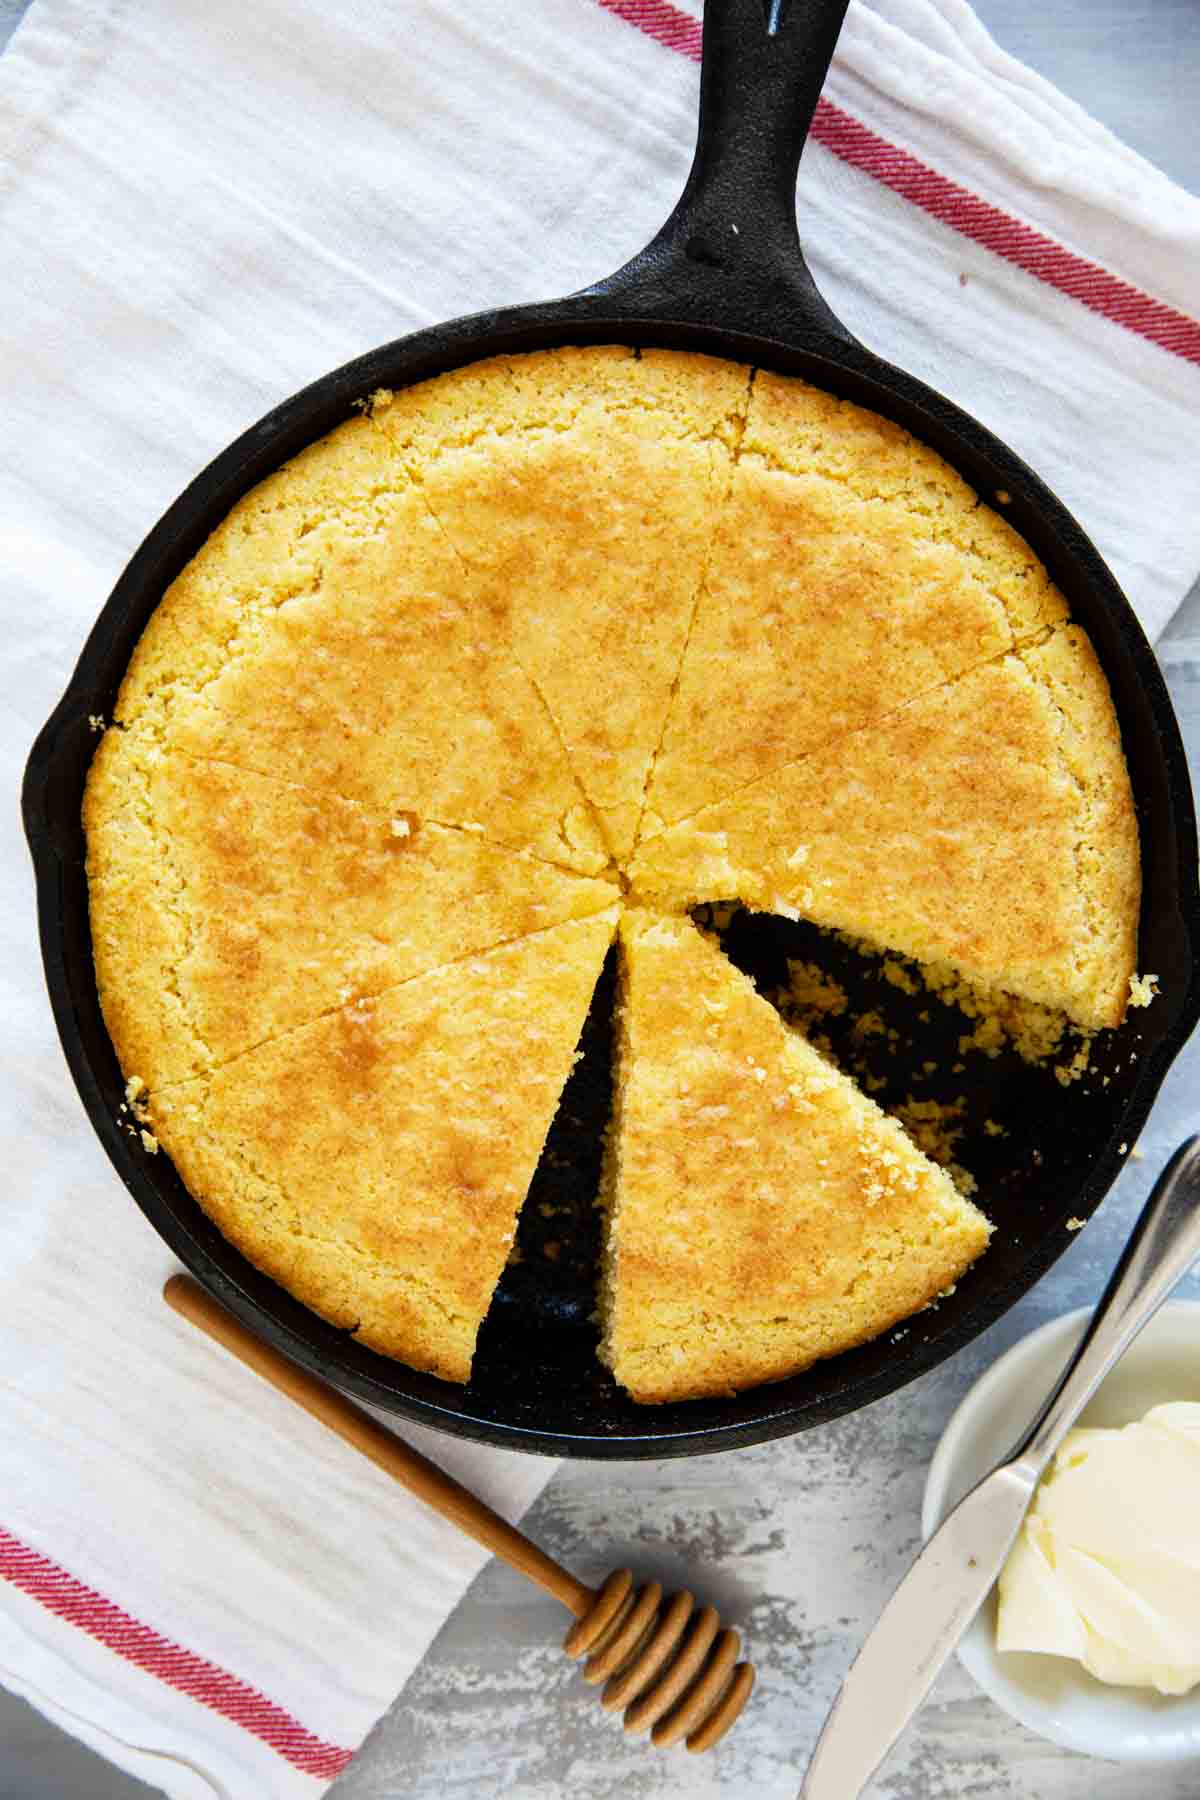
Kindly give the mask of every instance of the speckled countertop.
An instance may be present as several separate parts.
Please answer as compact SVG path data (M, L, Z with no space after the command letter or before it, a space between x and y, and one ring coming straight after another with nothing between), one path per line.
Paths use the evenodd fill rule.
M421 1668L331 1793L331 1800L556 1800L565 1795L634 1800L791 1800L811 1743L847 1664L918 1545L920 1497L927 1463L947 1418L978 1373L1034 1325L1097 1296L1157 1172L1175 1143L1200 1128L1200 1042L1197 1038L1172 1070L1134 1161L1095 1217L1040 1285L980 1340L901 1393L847 1419L786 1442L723 1456L621 1466L577 1463L561 1467L525 1524L533 1537L582 1576L598 1577L620 1563L683 1585L703 1569L705 1595L744 1631L761 1676L751 1709L718 1755L655 1754L624 1740L560 1653L563 1613L505 1568L489 1565L443 1629ZM1191 0L974 0L1003 45L1038 68L1176 178L1200 189L1200 138L1194 115L1200 68L1200 14ZM1002 1714L954 1663L873 1790L880 1800L1198 1800L1200 1767L1150 1772L1073 1756L1039 1740ZM0 1800L131 1800L150 1791L103 1764L18 1703L0 1695ZM1159 647L1196 771L1200 774L1200 589L1195 591ZM0 0L0 43L24 8L24 0ZM1181 1291L1200 1297L1200 1274Z

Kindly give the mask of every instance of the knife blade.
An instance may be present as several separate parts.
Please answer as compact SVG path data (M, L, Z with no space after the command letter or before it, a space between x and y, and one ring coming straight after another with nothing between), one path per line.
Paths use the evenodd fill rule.
M1038 1479L1036 1466L1018 1459L994 1470L959 1503L931 1538L891 1598L849 1672L817 1742L799 1800L855 1800L908 1724L990 1591L1017 1536Z

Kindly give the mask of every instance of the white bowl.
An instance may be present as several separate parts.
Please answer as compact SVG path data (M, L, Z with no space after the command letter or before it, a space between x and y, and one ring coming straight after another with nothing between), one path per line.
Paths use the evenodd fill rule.
M1154 1690L1105 1686L1070 1659L1027 1653L999 1653L995 1646L995 1595L994 1591L960 1644L958 1656L982 1689L1003 1709L1033 1731L1067 1749L1114 1760L1164 1764L1200 1760L1200 1687L1183 1696L1161 1696ZM1051 1321L1015 1345L991 1367L966 1395L944 1432L928 1471L922 1512L922 1531L927 1540L959 1498L1020 1440L1082 1334L1092 1309L1084 1308ZM1141 1417L1153 1405L1174 1400L1200 1401L1200 1301L1169 1301L1139 1336L1081 1416L1081 1423L1094 1426L1122 1425Z

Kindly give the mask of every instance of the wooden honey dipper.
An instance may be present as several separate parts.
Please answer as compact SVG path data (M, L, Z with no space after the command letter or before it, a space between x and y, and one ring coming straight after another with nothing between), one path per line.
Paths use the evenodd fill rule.
M698 1609L692 1594L684 1590L666 1599L658 1581L637 1588L630 1569L615 1570L597 1590L574 1577L474 1495L347 1398L258 1338L190 1277L176 1274L166 1282L162 1297L174 1309L452 1523L563 1604L576 1619L563 1644L568 1656L585 1657L584 1680L604 1685L600 1703L608 1712L623 1709L626 1732L651 1731L651 1741L661 1748L683 1739L691 1752L707 1751L725 1735L744 1707L755 1682L753 1666L738 1660L740 1637L736 1630L724 1628L711 1605Z

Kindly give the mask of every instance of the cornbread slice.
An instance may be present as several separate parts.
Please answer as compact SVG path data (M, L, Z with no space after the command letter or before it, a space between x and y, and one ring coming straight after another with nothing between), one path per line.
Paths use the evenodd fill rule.
M758 371L728 505L723 511L664 739L650 786L643 835L651 835L845 732L882 718L903 703L1032 638L1068 616L1065 603L1026 544L932 451L889 422L796 381Z
M618 859L632 847L653 756L661 737L713 531L731 474L731 449L747 404L749 369L678 353L623 354L580 350L522 358L456 373L376 408L376 418L419 468L423 496L464 558L477 608L506 636L549 707L573 767L600 818L607 845Z
M514 1223L576 1053L577 1041L613 930L617 909L555 927L340 1009L195 1080L149 1094L150 1125L192 1193L220 1228L253 1262L310 1307L372 1347L450 1380L467 1380L476 1336L513 1238Z
M570 874L526 854L499 849L476 834L424 824L413 815L382 816L340 798L160 748L155 737L135 728L107 733L91 768L85 801L92 936L101 1004L119 1059L152 1087L189 1076L326 1011L467 955L612 905L613 884Z
M359 418L304 453L241 501L172 585L140 639L118 697L117 720L155 732L165 745L334 792L385 813L411 812L428 821L484 828L495 840L595 874L609 858L543 704L516 663L505 638L468 593L461 565L381 431Z
M945 1291L986 1247L990 1228L984 1217L879 1109L796 1033L690 922L628 911L620 928L623 988L618 1102L609 1144L606 1259L601 1299L603 1360L638 1402L659 1402L722 1394L785 1376L880 1333Z
M944 962L971 981L1057 1008L1085 1027L1114 1026L1123 1017L1135 960L1140 881L1136 819L1111 698L1087 636L1070 626L1035 648L1001 658L905 706L882 724L843 737L642 845L631 872L636 894L679 907L720 894L763 910L798 914L924 961Z
M928 541L949 544L977 568L980 580L1002 602L1014 641L1021 644L1066 618L1067 606L1029 545L991 507L1007 503L1005 494L977 495L937 452L882 416L795 379L759 371L743 440L744 452L797 474L820 474L840 484L847 493L872 502L900 504Z

